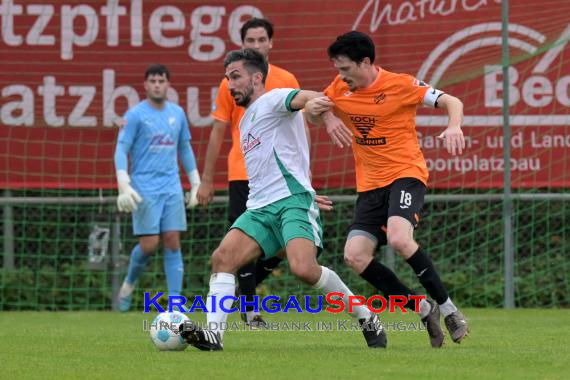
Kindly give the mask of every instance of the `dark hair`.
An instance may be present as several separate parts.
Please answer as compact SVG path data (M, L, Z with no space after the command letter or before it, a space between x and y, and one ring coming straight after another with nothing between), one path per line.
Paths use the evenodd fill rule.
M151 64L147 69L145 72L145 80L147 80L149 76L154 75L161 75L159 76L165 75L168 81L169 80L170 82L170 73L167 67L161 64Z
M234 62L243 61L243 65L247 70L249 74L253 74L256 72L262 72L262 81L264 84L268 73L268 64L266 60L262 54L255 50L250 48L245 48L247 49L236 50L228 52L224 60L224 66L226 69L228 65Z
M269 38L272 39L273 35L273 25L268 20L260 18L252 18L243 24L242 28L240 29L241 37L242 42L244 42L246 34L249 29L257 28L261 27L265 29Z
M371 65L375 59L375 46L371 38L367 34L356 31L352 31L337 37L336 41L329 46L327 51L330 59L332 59L342 55L346 56L351 60L359 64L367 57L369 58Z

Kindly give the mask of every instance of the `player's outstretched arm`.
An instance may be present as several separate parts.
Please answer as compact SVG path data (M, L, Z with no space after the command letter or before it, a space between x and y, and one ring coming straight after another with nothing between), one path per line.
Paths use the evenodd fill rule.
M325 124L327 132L331 138L332 142L339 147L350 146L352 141L352 132L346 126L342 120L335 116L332 110L335 104L327 97L319 93L319 96L313 97L306 102L305 107L305 113L311 123L318 125Z
M137 209L137 204L143 201L143 198L134 190L130 184L130 178L127 171L128 165L127 155L129 148L123 142L118 142L116 148L114 157L119 194L117 200L117 207L120 212L131 212Z
M461 154L465 148L465 140L461 128L463 121L463 103L457 98L447 94L442 94L437 101L437 107L447 111L449 119L448 126L444 132L438 136L440 139L444 139L447 150L451 155Z
M219 155L223 141L227 123L218 120L214 120L208 143L205 162L202 174L202 181L198 189L197 198L200 205L207 206L213 198L214 194L214 183L215 165Z
M327 97L319 93L320 96L310 99L305 105L305 113L308 117L310 122L314 124L321 125L322 121L321 115L325 112L333 109L334 103Z
M323 94L318 92L307 90L299 90L293 98L290 103L290 107L294 110L299 110L303 109L310 100L319 97Z
M341 148L345 146L350 146L352 142L353 135L349 128L345 125L343 121L339 118L331 111L327 111L320 115L326 127L326 130L330 137L333 143Z

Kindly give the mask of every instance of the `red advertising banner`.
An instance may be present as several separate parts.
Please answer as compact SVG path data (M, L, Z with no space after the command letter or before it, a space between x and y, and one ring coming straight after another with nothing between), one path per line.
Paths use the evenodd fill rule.
M276 25L270 61L294 73L304 89L321 90L337 75L325 52L337 35L355 28L371 35L377 45L377 64L393 72L407 72L461 99L465 105L464 131L467 138L467 151L459 157L449 156L435 137L444 130L448 118L439 110L419 109L417 131L430 172L431 188L502 188L505 164L511 166L513 187L570 187L570 76L570 2L533 0L511 3L508 36L510 59L509 76L511 85L509 89L512 158L506 164L503 159L503 98L501 40L501 4L499 0L338 1L198 1L88 0L83 1L3 0L0 6L1 37L0 42L0 188L115 188L113 154L117 131L113 124L129 108L144 98L143 75L148 64L159 62L167 65L172 73L170 99L185 108L191 125L192 143L201 170L212 120L209 115L223 72L222 59L229 50L240 48L240 26L251 16L266 17ZM352 153L332 147L324 130L314 127L312 136L313 176L316 187L354 187ZM216 183L219 188L226 187L226 157L218 160Z

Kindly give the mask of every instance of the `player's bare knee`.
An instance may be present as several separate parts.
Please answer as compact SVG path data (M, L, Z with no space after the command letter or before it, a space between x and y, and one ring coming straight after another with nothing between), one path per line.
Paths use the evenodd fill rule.
M308 284L313 285L317 282L320 276L319 273L318 266L312 265L308 265L301 263L290 263L290 268L292 273L300 280Z
M223 268L227 267L227 263L228 259L227 256L229 252L221 247L218 247L213 253L211 257L212 271L215 272L224 272Z
M177 232L167 232L162 235L163 243L164 247L170 250L174 251L179 249L180 247L180 243L179 232L175 231Z
M372 256L361 250L356 249L356 247L345 247L344 254L344 258L345 264L351 268L358 273L362 272L365 268L366 264L370 262Z
M403 238L403 239L393 241L388 243L399 255L404 257L408 256L408 252L410 251L412 246L413 246L414 242L412 239L407 239Z
M141 246L141 249L144 255L146 256L150 256L154 255L158 247L158 245L153 245L155 246L149 247L144 248L146 247Z
M159 241L158 237L155 238L146 238L139 240L139 244L143 253L144 254L148 256L153 255L156 251L158 249Z
M215 273L220 272L231 273L235 273L237 270L236 261L234 256L236 252L233 252L221 244L213 253L211 258L212 266L212 271Z
M344 260L345 264L352 268L353 267L358 264L359 257L359 253L353 250L347 249L345 249L344 254Z
M409 252L415 250L413 248L416 244L412 236L411 238L407 232L408 231L397 231L399 230L392 231L388 230L387 237L387 241L390 246L401 256L407 258Z

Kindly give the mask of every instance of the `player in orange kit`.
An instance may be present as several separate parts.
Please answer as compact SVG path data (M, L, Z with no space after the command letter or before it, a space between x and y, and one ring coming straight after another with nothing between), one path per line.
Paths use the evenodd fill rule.
M340 36L328 47L328 54L339 74L324 91L325 97L316 98L309 102L305 109L310 116L323 121L336 144L340 146L351 144L355 159L358 198L356 203L353 222L350 226L344 251L345 261L354 271L386 295L409 295L414 293L400 281L392 271L373 257L377 246L388 244L410 265L428 294L438 303L427 301L420 305L420 314L430 336L432 347L441 347L444 338L439 323L440 311L453 341L459 343L468 333L468 326L463 315L452 302L430 258L414 239L413 234L419 220L428 178L428 170L416 135L415 120L417 107L423 105L446 110L449 116L448 127L442 135L450 154L461 154L465 146L461 125L463 117L463 105L461 101L407 74L396 74L374 65L375 47L371 38L364 33L353 31ZM411 303L407 308L414 309Z

